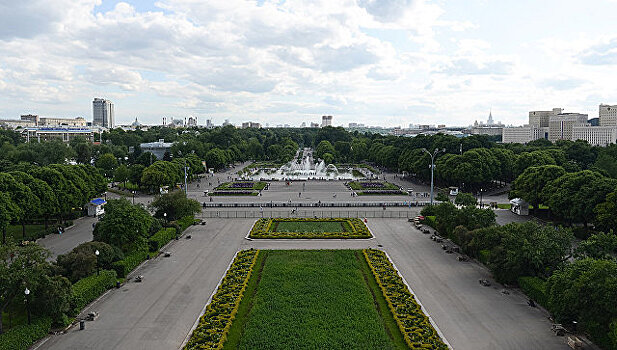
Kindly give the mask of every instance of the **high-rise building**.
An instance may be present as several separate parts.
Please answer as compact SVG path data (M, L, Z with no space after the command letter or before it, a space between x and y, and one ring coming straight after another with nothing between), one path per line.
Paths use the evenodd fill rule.
M559 140L572 140L573 134L573 127L587 124L588 118L588 114L572 113L562 113L557 115L551 116L549 120L549 141L553 142Z
M558 115L562 113L563 109L559 108L553 108L552 111L529 111L529 125L538 128L545 127L549 127L549 121L550 117Z
M331 126L332 124L332 116L322 116L322 122L321 127Z
M107 128L113 128L115 124L114 121L114 104L109 100L98 98L94 98L93 103L93 125L97 126L101 126Z
M599 104L599 126L608 126L617 127L617 105L611 105Z

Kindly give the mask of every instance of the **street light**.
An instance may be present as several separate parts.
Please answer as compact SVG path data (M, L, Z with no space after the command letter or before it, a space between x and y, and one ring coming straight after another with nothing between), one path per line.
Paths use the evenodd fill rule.
M26 289L24 291L26 303L27 314L28 324L31 324L31 317L29 305L29 297L30 291L26 286Z
M433 205L434 182L434 160L436 156L439 152L445 153L446 149L444 148L440 150L440 149L436 148L433 153L429 152L426 148L423 148L422 151L428 153L431 158L431 166L430 164L431 172L431 185L430 200L430 204Z
M167 214L168 213L164 213L163 215L166 223L167 223L167 218L166 220Z
M99 275L99 267L98 258L100 253L99 250L96 250L95 253L96 259L97 275Z
M483 190L481 187L480 192L480 208L483 208L483 204L482 199Z

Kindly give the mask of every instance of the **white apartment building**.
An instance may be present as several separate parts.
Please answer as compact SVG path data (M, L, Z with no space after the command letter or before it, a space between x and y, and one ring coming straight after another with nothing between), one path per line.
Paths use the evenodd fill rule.
M114 104L109 100L98 98L94 98L93 103L93 125L97 126L101 126L107 128L113 128L115 124L114 121Z
M548 137L549 141L554 142L558 140L572 140L573 134L572 130L575 125L583 125L588 123L588 114L572 113L561 113L561 114L550 116L549 121L549 133Z
M617 127L613 126L592 126L589 124L584 124L582 125L577 125L572 128L572 136L571 140L583 140L587 141L590 145L595 146L606 146L612 143L617 143Z
M506 127L502 129L502 143L519 143L523 144L539 139L548 139L549 127L538 127L530 125L525 125L518 127Z
M599 120L600 126L608 126L617 127L617 105L611 105L599 104Z

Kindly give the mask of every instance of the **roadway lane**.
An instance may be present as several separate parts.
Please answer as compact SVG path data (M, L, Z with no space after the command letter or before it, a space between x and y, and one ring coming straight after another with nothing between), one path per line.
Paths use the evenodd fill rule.
M64 254L72 250L73 248L82 243L92 241L93 237L93 229L92 224L96 222L97 219L92 217L84 217L74 220L74 225L71 227L66 229L63 234L50 234L43 238L37 240L37 243L49 250L52 254L49 260L55 260L58 255Z
M150 350L178 348L188 334L202 309L221 278L252 224L254 220L212 220L205 226L193 226L186 233L191 234L193 238L189 240L183 238L178 241L173 241L166 250L173 254L170 258L159 257L148 262L131 275L141 274L145 277L142 283L129 282L118 290L114 289L82 312L82 316L93 310L98 311L100 315L96 321L86 323L86 330L80 331L75 326L65 334L50 337L39 349L146 349Z
M416 295L451 345L456 349L492 349L568 349L563 337L555 337L550 330L550 323L547 318L547 314L539 309L529 307L524 296L511 290L509 295L501 294L503 287L496 285L494 281L492 287L483 287L477 281L482 278L492 280L489 271L480 265L470 262L458 262L456 258L457 254L447 254L441 249L441 245L431 241L427 235L421 233L405 220L395 219L369 219L368 225L374 233L377 241L389 255Z

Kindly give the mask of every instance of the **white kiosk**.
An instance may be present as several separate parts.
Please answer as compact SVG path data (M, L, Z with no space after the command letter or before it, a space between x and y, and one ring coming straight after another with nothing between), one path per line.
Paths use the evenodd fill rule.
M103 214L104 212L103 206L107 203L104 199L100 198L95 198L88 203L88 216L90 216L95 217Z
M511 211L516 214L518 215L525 216L529 215L529 203L524 200L520 198L515 198L511 200L510 201L511 207Z

